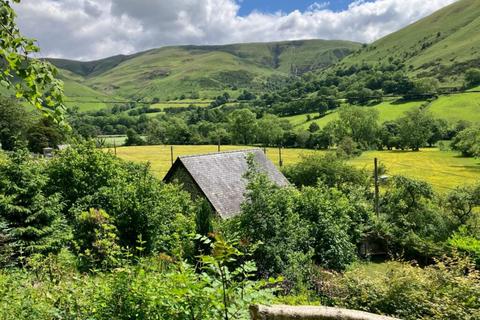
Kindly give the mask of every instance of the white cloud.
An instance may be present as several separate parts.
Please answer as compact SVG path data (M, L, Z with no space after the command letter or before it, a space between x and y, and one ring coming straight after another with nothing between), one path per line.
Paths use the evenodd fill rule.
M370 42L413 22L456 0L398 0L354 1L345 11L335 12L326 9L325 1L315 3L305 12L298 11L270 14L255 12L243 17L238 14L240 3L233 0L47 0L23 0L20 5L15 5L18 15L18 22L23 33L38 40L42 50L42 55L80 59L94 59L117 54L126 54L161 46L184 44L220 44L242 42L268 41L319 38L324 39L340 39L364 42Z

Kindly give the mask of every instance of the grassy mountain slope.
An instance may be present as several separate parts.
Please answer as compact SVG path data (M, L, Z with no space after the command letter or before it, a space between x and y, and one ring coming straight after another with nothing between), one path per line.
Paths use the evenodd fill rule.
M271 76L286 76L292 73L299 73L328 67L360 47L358 43L342 41L304 40L269 43L257 43L216 46L184 46L155 49L129 56L116 56L96 61L83 62L60 59L49 59L52 63L62 70L62 74L68 74L69 79L103 94L134 98L158 98L162 100L172 99L183 94L187 96L198 95L210 98L224 91L239 89L247 89L260 92L267 78Z
M452 124L462 120L480 124L480 93L468 93L453 95L442 96L428 105L427 110L431 112L434 117L446 120ZM416 101L400 103L397 101L385 101L377 105L364 108L373 108L379 112L379 123L394 120L403 116L405 112L422 106L426 101ZM330 122L338 119L338 113L334 111L319 119L314 119L319 113L314 113L310 114L311 120L307 122L307 114L299 115L283 118L290 121L292 125L298 128L307 129L313 121L322 127Z
M108 106L102 101L108 101L112 100L112 97L99 91L93 89L83 84L83 78L69 71L60 69L59 77L64 83L65 97L66 95L65 102L66 106L70 108L77 107L81 111L88 111L101 109Z
M480 0L460 0L413 24L399 31L389 35L381 39L343 60L341 64L346 66L354 64L367 63L380 63L398 59L407 65L411 73L420 76L436 76L445 83L459 85L462 81L460 73L472 66L480 66L480 17Z

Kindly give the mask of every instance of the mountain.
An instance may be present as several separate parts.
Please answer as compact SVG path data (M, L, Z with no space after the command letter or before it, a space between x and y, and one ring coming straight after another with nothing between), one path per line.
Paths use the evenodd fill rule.
M266 43L256 43L215 46L180 46L155 49L127 56L120 55L96 61L85 62L60 59L48 59L59 68L60 78L66 82L66 93L68 97L88 97L109 96L133 99L150 99L169 100L180 96L212 98L224 91L239 91L243 89L261 92L268 77L283 77L293 74L301 74L308 71L323 69L334 64L362 46L358 43L343 41L309 40Z
M342 61L340 65L345 66L356 64L369 63L373 64L399 60L406 64L411 74L421 77L433 76L445 83L455 85L462 85L462 74L467 68L480 66L480 0L460 0L409 26L385 37L363 48Z

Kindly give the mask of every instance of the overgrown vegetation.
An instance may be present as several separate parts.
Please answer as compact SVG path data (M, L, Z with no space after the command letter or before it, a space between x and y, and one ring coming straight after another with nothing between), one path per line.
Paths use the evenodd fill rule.
M14 21L14 13L8 0L0 0L3 25L0 56L5 61L0 78L4 86L15 86L18 98L23 97L56 121L29 114L14 100L1 99L0 141L3 149L0 153L0 319L247 319L249 304L299 301L352 308L409 319L480 319L480 184L460 186L441 194L427 183L402 176L385 177L379 193L371 172L354 168L347 161L370 149L418 150L444 139L453 139L452 148L467 156L479 156L479 126L465 123L452 124L435 118L425 109L428 103L398 119L380 124L378 113L367 106L381 102L385 94L399 96L404 100L436 99L440 81L428 73L412 77L412 67L405 64L412 57L393 57L374 66L367 63L340 65L318 75L306 72L302 77L276 77L259 67L268 77L264 83L258 82L254 73L243 70L216 73L213 78L226 83L218 89L233 91L246 84L262 92L243 90L234 106L229 92L224 92L205 108L163 109L164 115L149 117L152 109L132 103L88 114L72 110L69 116L75 134L66 136L54 123L63 121L62 89L51 67L25 55L38 50L32 41L21 37ZM236 144L322 148L335 147L335 152L305 156L300 162L283 170L293 184L281 189L258 170L252 157L248 159L246 198L238 216L228 220L217 219L204 199L193 198L178 185L167 185L152 175L149 165L126 162L86 139L99 134L127 134L126 144ZM323 127L313 125L300 132L278 116L317 112L320 118L335 110L339 118ZM261 62L252 62L282 68L282 44L277 44ZM441 31L415 45L413 53L426 51L444 39ZM71 144L48 159L39 156L45 147L57 145L68 140ZM465 87L478 85L478 69L469 69L465 74ZM240 56L245 48L224 47L216 58L231 54ZM169 75L169 69L141 75L148 80ZM193 86L215 82L210 77L185 81ZM118 66L126 57L106 61ZM376 49L366 45L357 55ZM83 74L82 64L70 66ZM14 84L12 74L25 81ZM191 99L199 99L199 93L191 91ZM367 263L369 259L381 260L379 264ZM201 52L204 47L184 48ZM100 71L110 67L99 63ZM185 92L177 99L186 100ZM306 63L304 71L313 68Z

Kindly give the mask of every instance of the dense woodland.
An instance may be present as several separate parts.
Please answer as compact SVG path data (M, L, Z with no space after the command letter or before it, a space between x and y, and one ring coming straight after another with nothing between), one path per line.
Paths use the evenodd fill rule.
M267 85L264 93L243 91L234 99L227 93L218 96L209 107L174 108L159 116L149 117L150 109L133 102L90 113L64 107L61 84L55 78L55 71L47 62L26 58L26 54L39 51L32 41L20 36L9 1L0 0L5 26L1 30L0 57L8 63L0 76L1 84L16 91L16 98L0 98L0 293L0 319L248 319L248 306L257 303L307 304L337 306L410 319L480 319L480 184L459 186L447 192L437 192L429 183L402 176L392 176L382 183L376 203L374 173L353 167L346 161L366 150L383 149L418 150L447 139L460 156L480 157L480 126L469 122L449 123L434 117L424 107L413 110L394 121L380 123L377 111L368 108L389 95L404 99L434 99L444 91L436 79L428 77L413 78L407 74L408 67L392 58L386 65L336 66L318 74L312 73ZM280 189L258 170L252 158L248 158L247 191L240 215L225 221L214 215L206 201L193 198L178 185L164 183L153 175L149 167L119 159L94 139L98 134L127 134L126 145L153 144L228 144L301 147L331 150L325 154L305 156L298 163L281 169L292 185ZM304 131L296 129L281 117L312 112L320 116L337 109L339 118L322 128L314 124ZM480 84L480 70L471 67L463 73L464 90ZM70 146L48 158L40 156L43 148L66 143ZM27 109L24 102L30 102L38 112ZM388 173L388 167L380 166L380 173Z

